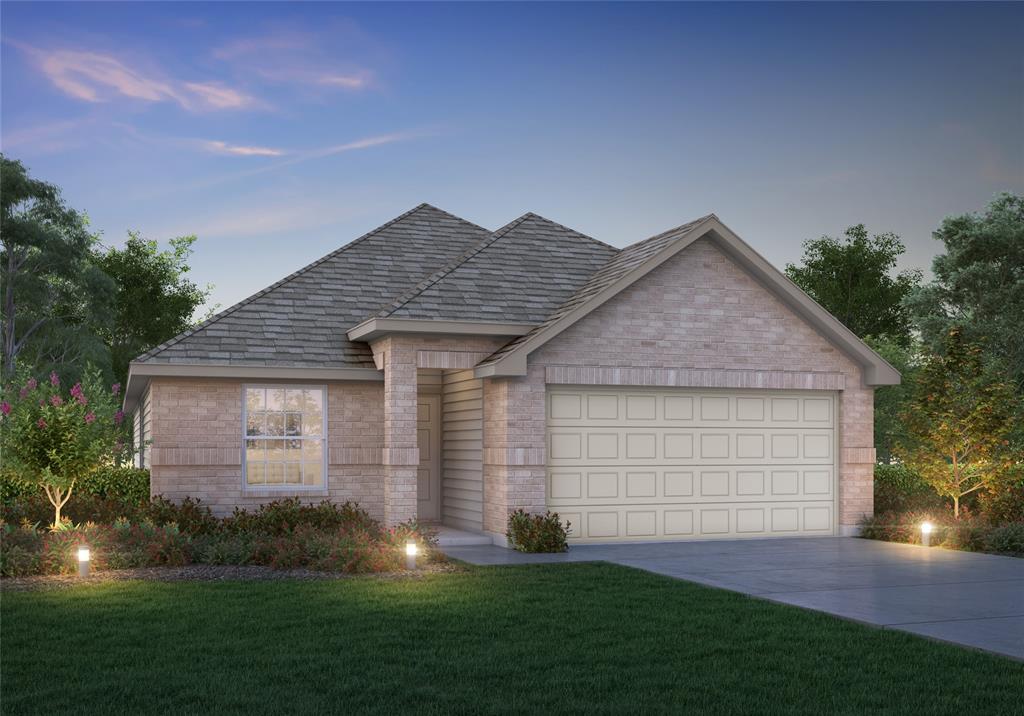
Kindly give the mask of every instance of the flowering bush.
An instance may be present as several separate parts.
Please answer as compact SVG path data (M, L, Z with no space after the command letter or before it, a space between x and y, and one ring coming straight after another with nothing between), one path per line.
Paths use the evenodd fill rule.
M8 387L0 404L0 447L3 451L5 466L24 480L41 487L54 509L53 527L61 523L61 510L70 498L77 482L96 470L124 455L130 444L128 429L118 405L119 385L108 390L102 387L99 372L90 368L83 383L74 384L65 395L58 374L52 373L47 381L40 382L31 377L21 385Z

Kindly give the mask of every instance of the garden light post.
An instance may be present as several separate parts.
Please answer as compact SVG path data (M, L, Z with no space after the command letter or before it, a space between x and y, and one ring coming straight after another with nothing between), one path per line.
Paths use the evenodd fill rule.
M930 536L933 530L933 526L930 522L926 521L921 524L922 546L926 547L930 547Z
M406 544L405 550L406 558L406 569L411 570L416 570L416 557L418 553L418 546L415 542L411 541Z
M89 547L84 545L79 547L77 551L78 567L78 577L88 577L90 572L90 560L91 556Z

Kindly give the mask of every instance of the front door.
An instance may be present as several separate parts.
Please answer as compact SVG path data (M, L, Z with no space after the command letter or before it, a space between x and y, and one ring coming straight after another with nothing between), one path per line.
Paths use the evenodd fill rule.
M441 515L441 462L440 458L441 446L441 396L421 394L418 397L418 441L419 455L418 478L418 519L422 521L427 520L439 520Z

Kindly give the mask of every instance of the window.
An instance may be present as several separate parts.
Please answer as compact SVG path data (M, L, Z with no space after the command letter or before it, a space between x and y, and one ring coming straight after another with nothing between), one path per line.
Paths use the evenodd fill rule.
M279 386L251 387L244 388L244 443L245 447L244 472L246 486L278 488L299 487L323 487L325 480L325 434L324 389L299 386Z

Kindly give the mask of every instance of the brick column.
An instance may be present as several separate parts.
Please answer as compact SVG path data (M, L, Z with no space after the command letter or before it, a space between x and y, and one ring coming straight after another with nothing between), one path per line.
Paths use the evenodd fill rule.
M483 527L498 543L502 543L509 513L520 508L530 512L542 512L546 509L545 388L542 368L534 366L526 377L484 379L484 413L483 492L484 504Z
M417 435L417 375L416 352L412 346L406 346L394 339L385 339L380 346L374 346L374 351L382 356L385 381L384 390L384 443L383 460L385 467L384 492L384 523L389 527L417 517L417 477L419 458Z

